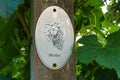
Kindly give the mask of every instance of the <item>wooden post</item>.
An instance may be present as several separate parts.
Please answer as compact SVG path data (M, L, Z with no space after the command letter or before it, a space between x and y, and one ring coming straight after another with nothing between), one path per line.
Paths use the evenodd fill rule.
M32 20L31 24L32 22L31 27L31 34L32 38L33 42L32 40L31 53L31 80L76 80L75 67L75 54L73 53L68 63L62 68L58 70L51 70L45 67L42 63L38 56L35 45L34 34L35 29L37 21L40 15L43 10L50 6L58 6L64 9L68 14L71 19L72 23L73 21L73 0L32 0L31 3L31 22ZM49 16L49 13L48 14Z

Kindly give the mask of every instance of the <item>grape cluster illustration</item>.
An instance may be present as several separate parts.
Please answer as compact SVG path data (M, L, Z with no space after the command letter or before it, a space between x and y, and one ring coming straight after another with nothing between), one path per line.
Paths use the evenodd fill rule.
M52 42L52 43L54 46L55 47L59 50L62 50L63 48L64 39L63 34L64 34L62 28L61 30L62 26L61 24L57 22L52 22L54 23L48 23L44 25L46 36L49 41Z

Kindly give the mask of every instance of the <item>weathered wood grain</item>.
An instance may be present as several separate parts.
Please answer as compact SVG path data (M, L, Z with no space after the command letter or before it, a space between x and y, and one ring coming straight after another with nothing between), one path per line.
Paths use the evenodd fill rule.
M76 80L75 69L75 55L73 50L73 53L68 63L62 68L58 70L51 70L45 67L42 63L38 56L35 46L34 33L37 21L40 15L43 10L50 6L59 6L65 10L68 14L70 17L73 23L73 3L72 1L74 0L32 0L31 3L31 24L32 22L31 27L31 35L33 39L33 42L31 48L31 80Z

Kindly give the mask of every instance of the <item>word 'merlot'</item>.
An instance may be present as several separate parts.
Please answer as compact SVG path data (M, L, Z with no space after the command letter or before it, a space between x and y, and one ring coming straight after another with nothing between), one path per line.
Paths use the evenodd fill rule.
M60 57L60 54L55 53L57 54L51 54L50 52L49 56L52 57Z

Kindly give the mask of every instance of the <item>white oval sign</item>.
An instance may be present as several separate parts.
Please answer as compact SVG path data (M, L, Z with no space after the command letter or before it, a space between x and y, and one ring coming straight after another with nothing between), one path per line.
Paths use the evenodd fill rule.
M35 41L38 55L45 66L51 69L58 69L64 66L68 61L69 60L72 53L74 42L74 34L72 24L69 17L65 11L61 8L57 6L51 6L49 7L43 11L39 18L36 26L35 35Z

